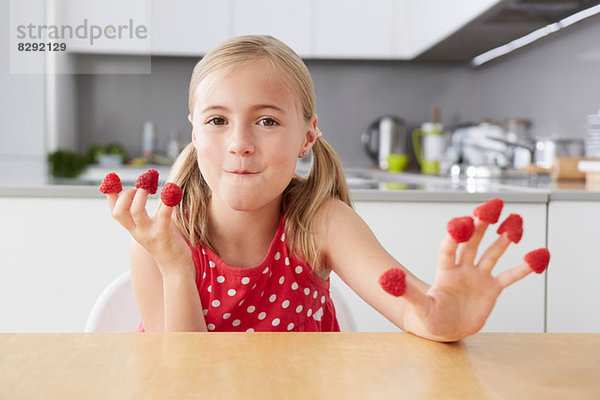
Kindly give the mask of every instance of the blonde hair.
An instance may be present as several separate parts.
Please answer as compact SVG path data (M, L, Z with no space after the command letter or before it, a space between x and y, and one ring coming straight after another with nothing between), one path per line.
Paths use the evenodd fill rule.
M314 237L314 216L323 203L332 198L337 198L352 207L352 205L341 162L332 147L321 136L313 146L313 163L309 175L305 178L297 174L293 176L289 184L283 192L281 210L284 216L285 232L292 254L308 262L315 273L324 268ZM293 50L280 41L270 36L247 35L233 38L225 41L212 50L196 64L192 74L189 90L189 111L193 112L196 89L201 81L209 74L217 70L230 69L256 59L267 60L281 76L285 78L297 95L303 116L308 123L315 112L315 97L312 79L308 70L303 62ZM202 243L214 250L207 227L207 206L212 191L204 179L198 166L196 150L193 143L189 143L178 157L173 166L168 180L180 186L183 190L183 200L176 208L176 217L174 222L180 232L191 244Z

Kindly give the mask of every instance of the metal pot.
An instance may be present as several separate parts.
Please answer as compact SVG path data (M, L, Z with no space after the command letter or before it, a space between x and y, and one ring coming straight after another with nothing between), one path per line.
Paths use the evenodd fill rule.
M406 157L407 153L407 134L405 124L401 118L391 115L387 115L379 118L371 123L361 135L361 141L365 150L370 157L381 169L386 170L389 168L388 161L388 157L393 154Z

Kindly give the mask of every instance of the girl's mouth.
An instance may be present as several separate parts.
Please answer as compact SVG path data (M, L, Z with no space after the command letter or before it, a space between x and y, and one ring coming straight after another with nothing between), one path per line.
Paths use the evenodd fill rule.
M226 171L228 172L237 175L252 175L257 173L258 172L253 172L245 170L235 170L233 171Z

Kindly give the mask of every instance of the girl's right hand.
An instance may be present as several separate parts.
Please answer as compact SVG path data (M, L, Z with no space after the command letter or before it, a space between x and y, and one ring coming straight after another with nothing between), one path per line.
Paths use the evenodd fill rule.
M163 277L174 273L183 272L196 274L190 248L172 220L175 211L174 207L169 207L163 204L154 216L150 217L146 211L146 203L148 195L148 190L131 188L124 191L119 197L117 193L106 194L112 216L126 229L136 241L150 253L158 265Z

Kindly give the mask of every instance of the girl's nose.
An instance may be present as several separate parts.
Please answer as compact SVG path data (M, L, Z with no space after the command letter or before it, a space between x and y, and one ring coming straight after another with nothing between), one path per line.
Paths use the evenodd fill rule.
M254 151L254 146L252 138L252 133L250 129L239 125L231 130L231 139L230 143L229 148L230 153L235 154L242 156L246 156L252 154Z

